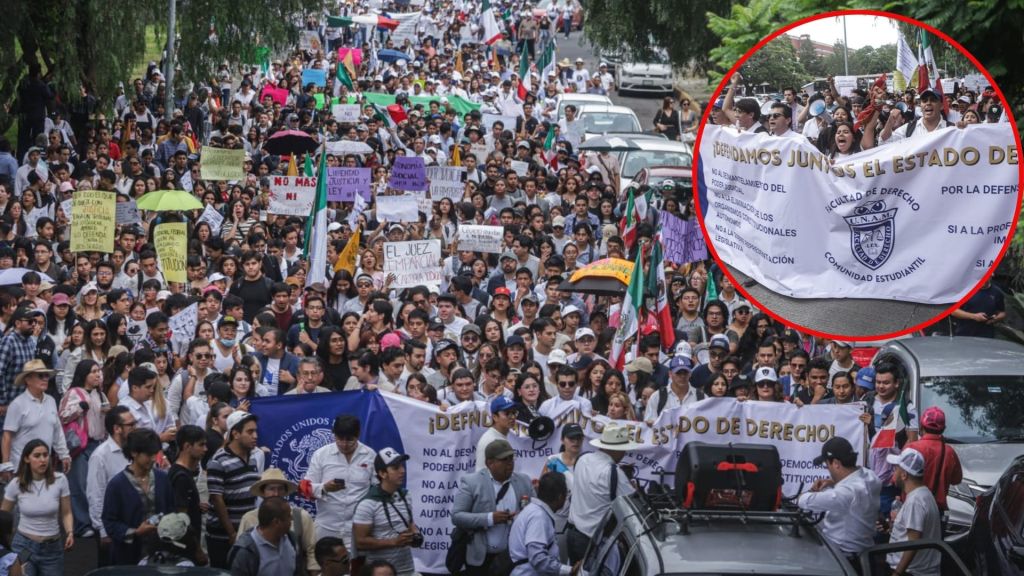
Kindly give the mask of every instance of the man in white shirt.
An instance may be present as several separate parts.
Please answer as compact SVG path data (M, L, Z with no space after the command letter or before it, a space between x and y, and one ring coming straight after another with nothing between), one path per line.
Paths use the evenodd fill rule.
M573 409L578 409L582 416L590 416L593 412L592 404L589 399L578 395L577 372L567 366L561 366L556 373L558 391L557 395L544 401L538 409L539 414L552 418L556 418Z
M595 536L596 529L617 496L632 494L635 490L618 464L628 452L639 448L640 444L633 442L628 428L615 424L609 424L603 429L601 438L589 441L598 450L581 455L574 469L567 538L569 564L573 565L582 559L590 542Z
M87 486L86 493L89 506L90 521L94 530L100 534L100 555L102 559L111 542L102 521L102 516L105 491L108 481L127 467L128 461L123 449L124 443L128 433L136 428L137 421L126 406L114 406L105 414L104 423L109 437L96 448L88 459Z
M691 386L689 381L693 366L692 360L687 357L674 357L669 364L669 368L671 375L670 386L656 391L652 394L647 403L644 416L644 420L650 424L657 420L658 416L665 410L669 410L696 402L704 397L703 393ZM664 401L661 396L665 396Z
M610 95L615 87L614 76L609 72L607 63L601 62L599 65L599 71L596 76L600 79L602 88Z
M942 102L937 92L928 87L919 94L921 117L902 125L898 125L903 116L895 110L891 112L888 119L879 136L879 143L890 143L909 138L921 137L938 129L952 125L942 117Z
M578 57L575 61L575 68L572 73L572 80L576 93L586 93L588 83L590 82L591 76L590 72L583 67L585 63L583 59Z
M479 471L485 468L486 461L485 456L487 445L496 440L507 440L508 434L516 419L517 414L514 401L502 395L491 401L490 407L492 426L486 430L476 444L476 459L475 470Z
M146 365L140 365L130 370L128 378L129 394L121 404L129 408L136 420L138 429L150 429L156 432L164 443L173 441L175 437L174 416L168 412L163 419L158 418L153 409L152 400L155 390L157 374Z
M317 540L327 536L340 534L349 550L353 550L352 521L356 506L369 490L374 474L375 451L359 441L361 425L359 419L354 415L342 414L335 418L333 426L334 442L317 450L310 459L310 464L300 488L316 500L317 510L315 521Z
M857 466L857 454L845 438L833 437L823 444L820 456L816 457L813 462L817 466L826 465L830 479L821 478L815 481L809 492L801 494L797 502L799 507L806 510L825 513L821 528L823 535L849 558L853 559L874 544L875 524L878 514L881 486L881 481L870 469Z
M932 491L924 484L925 462L924 456L917 450L911 448L903 450L900 454L889 454L886 459L888 463L895 466L894 475L897 484L903 489L904 503L898 512L892 526L890 537L890 544L918 540L942 540L940 513ZM887 554L886 559L894 574L912 574L916 576L938 576L941 572L942 557L940 551L933 549L921 549Z

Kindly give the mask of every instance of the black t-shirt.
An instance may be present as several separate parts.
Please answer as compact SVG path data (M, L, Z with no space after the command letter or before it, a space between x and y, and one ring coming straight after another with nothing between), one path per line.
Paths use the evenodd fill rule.
M272 300L271 281L261 274L260 278L254 281L250 281L243 278L233 285L229 292L243 299L243 316L245 321L251 323L260 310L264 308Z
M1005 304L1003 294L995 287L991 285L981 289L970 298L960 309L966 312L973 313L981 312L991 317L1005 310ZM993 338L995 334L995 329L993 325L966 319L956 319L955 336L971 336Z
M168 475L173 497L175 511L183 511L189 516L191 524L190 530L201 526L202 515L199 494L192 471L176 463L170 467ZM207 454L213 454L209 450Z

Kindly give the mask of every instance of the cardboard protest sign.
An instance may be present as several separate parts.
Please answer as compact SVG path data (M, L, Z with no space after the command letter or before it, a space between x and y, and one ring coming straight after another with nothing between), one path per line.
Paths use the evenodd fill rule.
M425 165L423 157L412 157L396 156L392 168L388 185L392 188L400 190L414 191L427 190Z
M369 202L372 193L370 184L371 182L372 172L370 168L358 168L332 167L327 169L327 201L352 202L356 194L360 195Z
M186 263L188 254L187 243L187 230L185 222L169 222L158 225L154 232L154 241L161 270L167 282L179 282L183 283L187 281Z
M417 198L411 194L404 194L400 195L378 195L376 198L376 216L378 221L383 222L413 222L418 221L418 214L419 212Z
M71 211L74 217L71 227L71 248L72 252L94 251L106 253L112 253L114 249L114 234L116 226L116 194L111 192L92 190L80 190L73 193Z
M426 168L426 172L429 183L430 194L433 201L437 201L443 198L448 198L455 202L461 201L464 195L466 172L465 167L440 166L431 166Z
M245 149L228 149L203 146L201 154L201 176L203 180L241 180L245 178L243 166L245 154Z
M489 152L487 144L482 140L470 145L470 152L477 160L478 165L482 166L486 165L486 162Z
M303 69L301 77L301 82L304 87L311 84L321 88L326 86L326 71L321 69Z
M361 115L361 107L357 104L337 104L332 106L332 115L335 120L340 123L358 123Z
M529 163L524 161L512 160L511 162L511 166L513 170L520 178L526 178L529 174Z
M311 212L316 193L316 178L305 176L272 176L271 183L268 210L269 214L282 215L309 216Z
M834 81L839 94L845 97L848 97L852 94L853 90L857 88L857 76L834 76Z
M458 229L458 246L459 250L465 250L489 253L498 253L502 252L502 243L504 230L503 226L476 225L461 225Z
M126 202L116 202L116 224L120 225L127 224L135 224L141 222L141 217L135 199L131 199Z
M439 239L403 242L385 242L384 247L384 260L383 264L385 275L395 274L396 278L391 287L398 289L415 286L438 286L442 278L441 255L441 243Z
M207 205L197 222L207 222L210 226L212 232L214 236L219 236L224 219L224 217L211 205Z
M261 101L268 95L272 98L273 102L284 106L287 102L288 90L284 88L279 88L268 85L263 88L260 97Z

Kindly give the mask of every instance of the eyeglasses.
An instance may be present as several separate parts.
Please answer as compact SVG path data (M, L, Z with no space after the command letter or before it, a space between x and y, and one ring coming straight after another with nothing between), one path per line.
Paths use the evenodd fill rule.
M746 315L751 313L751 311L747 309L742 309L734 312L734 314L738 314L737 315L741 314Z
M215 356L211 353L196 353L195 355L196 359L205 360L211 359Z
M321 373L318 371L301 371L298 373L302 376L307 377L314 377Z
M785 116L783 113L771 113L773 114L769 114L769 118L775 119Z

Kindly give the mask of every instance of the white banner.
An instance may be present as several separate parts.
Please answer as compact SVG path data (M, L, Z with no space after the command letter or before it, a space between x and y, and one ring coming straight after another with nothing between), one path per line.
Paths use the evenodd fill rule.
M396 278L392 284L392 288L399 289L421 285L438 287L442 279L441 252L441 242L437 239L402 242L385 242L384 247L384 255L383 270L386 276L390 274L395 274Z
M519 177L524 178L528 177L529 173L529 163L524 161L512 160L511 162L511 166L513 170Z
M1010 123L947 128L879 147L838 160L834 166L802 137L779 138L708 125L700 141L701 191L706 229L718 257L777 293L799 298L874 298L934 304L956 302L980 281L1012 233L1012 219L1018 205L1018 153Z
M433 201L437 201L443 198L448 198L457 203L463 199L465 187L466 167L442 166L426 166L426 173L429 184L430 196Z
M389 17L399 22L398 26L391 32L391 38L396 49L402 49L406 39L417 43L418 37L416 31L422 12L420 11L405 13L389 13Z
M459 250L464 250L489 253L501 253L504 230L503 226L475 225L461 225L458 229L458 246Z
M344 123L358 123L361 115L361 110L359 104L337 104L332 106L332 116L337 122Z
M316 193L316 178L304 176L272 176L270 189L268 213L276 215L310 216Z
M408 193L404 193L400 195L380 195L376 197L376 217L379 222L414 222L418 221L418 204L417 197Z
M851 95L853 90L857 88L857 76L835 76L834 81L836 88L841 96L847 97Z
M215 209L213 205L207 205L197 222L207 222L211 229L213 236L220 236L220 232L224 219L223 215Z

